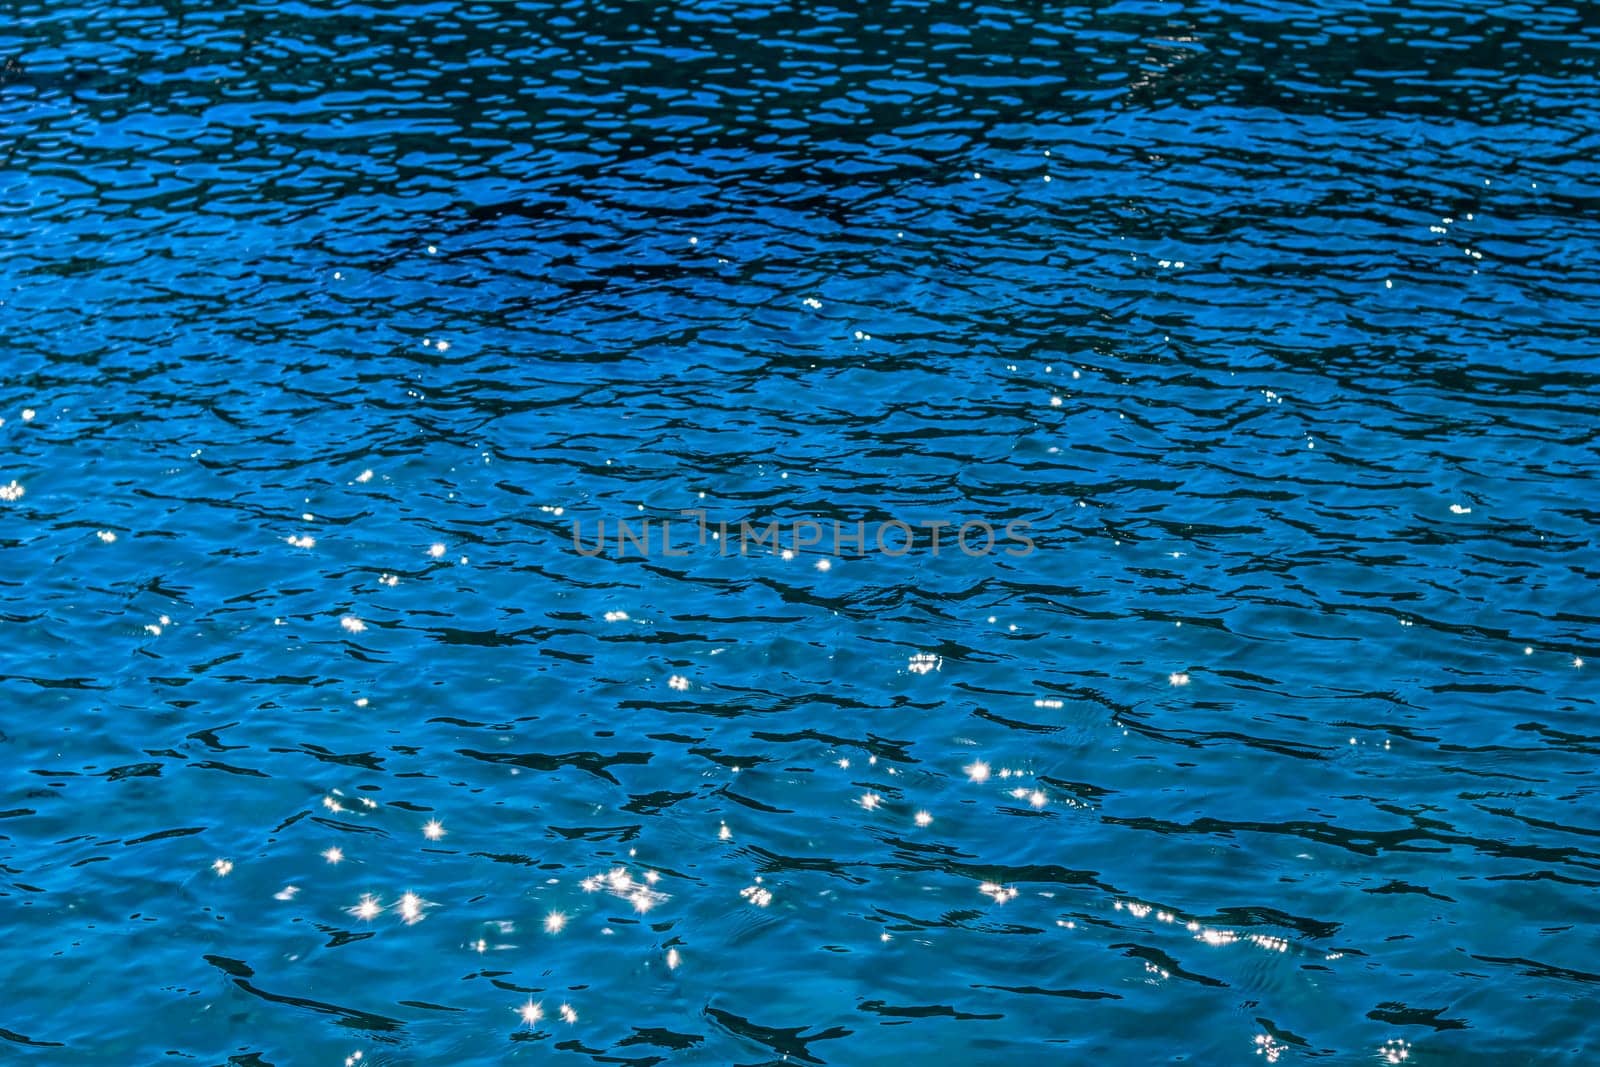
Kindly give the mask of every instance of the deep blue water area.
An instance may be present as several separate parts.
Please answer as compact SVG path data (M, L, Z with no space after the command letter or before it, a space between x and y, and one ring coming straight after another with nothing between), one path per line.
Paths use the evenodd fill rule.
M1592 5L1537 2L683 3L0 1L0 1064L474 1065L501 1064L1592 1063L1599 978L1600 358L1600 22Z

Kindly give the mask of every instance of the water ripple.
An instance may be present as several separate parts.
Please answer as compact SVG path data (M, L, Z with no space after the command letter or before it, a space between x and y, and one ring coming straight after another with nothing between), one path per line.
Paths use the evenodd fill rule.
M19 0L0 32L0 216L10 239L0 269L0 546L4 546L0 830L3 1048L88 1062L494 1063L532 1046L576 1061L879 1063L929 1053L989 1064L1063 1053L1073 1060L1581 1061L1595 970L1583 936L1600 870L1593 796L1594 480L1600 469L1586 264L1597 239L1595 32L1571 6L1117 3L1052 11L967 4L785 10L721 0L673 6L441 3L90 7ZM950 523L941 553L791 544L804 523ZM1024 524L1036 552L966 554L950 538L965 521ZM676 551L580 553L573 534L645 523ZM739 551L740 524L777 521L785 540Z

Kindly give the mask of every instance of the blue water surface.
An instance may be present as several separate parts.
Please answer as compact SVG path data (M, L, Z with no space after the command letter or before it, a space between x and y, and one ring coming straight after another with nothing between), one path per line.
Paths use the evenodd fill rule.
M1592 1062L1600 895L1597 595L1600 27L1587 5L1498 1L747 4L739 2L0 2L0 619L0 1062L26 1064L1007 1064ZM951 535L967 523L1025 530L1033 551L962 550ZM918 542L886 552L873 535L903 522ZM617 551L618 523L649 539Z

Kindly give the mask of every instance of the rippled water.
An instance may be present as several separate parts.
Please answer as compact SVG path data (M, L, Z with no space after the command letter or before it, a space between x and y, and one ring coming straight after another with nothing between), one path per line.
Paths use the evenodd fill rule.
M1583 1062L1597 981L1599 729L1593 692L1600 364L1594 349L1598 31L1586 8L1547 4L900 4L783 8L733 3L49 4L0 4L3 643L0 647L0 1061L73 1063L486 1064L509 1061L894 1064L942 1052L958 1062ZM1035 552L729 551L678 514L699 507L714 522L1028 523ZM576 551L572 527L672 519L678 555Z

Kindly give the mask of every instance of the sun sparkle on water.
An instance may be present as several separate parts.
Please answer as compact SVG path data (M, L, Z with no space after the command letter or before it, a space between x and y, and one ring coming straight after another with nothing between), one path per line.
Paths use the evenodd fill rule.
M411 891L406 891L401 897L395 908L404 922L409 925L417 923L424 917L423 912L427 902Z

